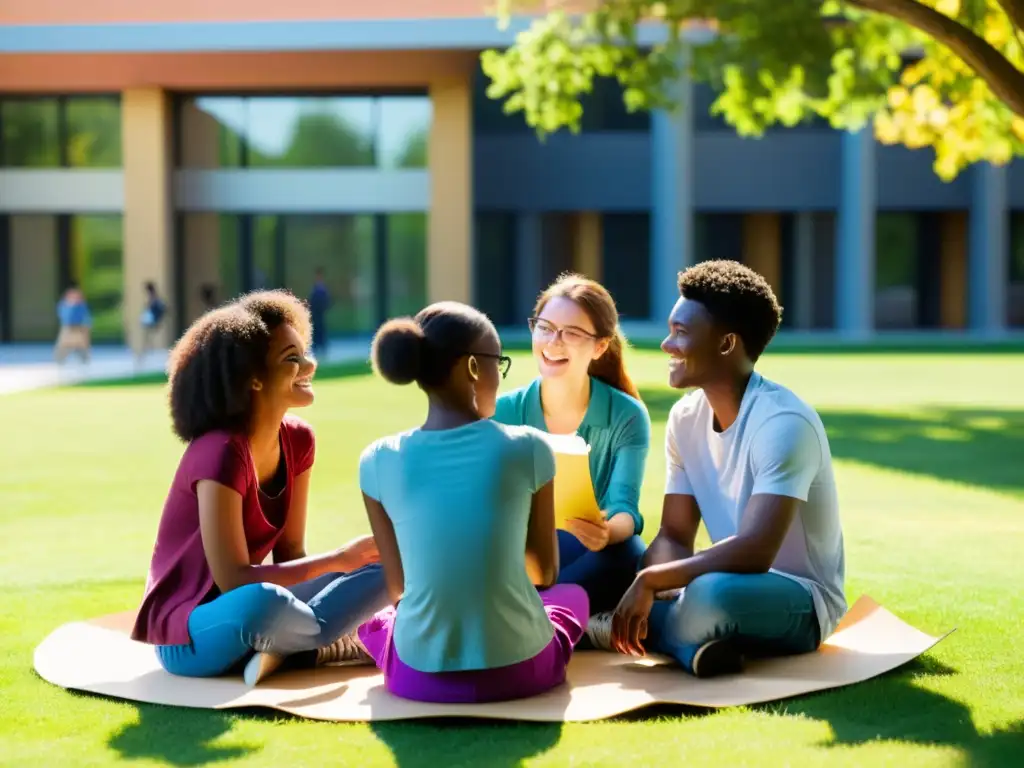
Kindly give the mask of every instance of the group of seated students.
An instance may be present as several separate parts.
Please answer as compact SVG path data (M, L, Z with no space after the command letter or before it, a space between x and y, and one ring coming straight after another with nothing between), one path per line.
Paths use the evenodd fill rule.
M741 671L745 657L810 653L828 636L845 612L843 540L829 446L819 415L797 395L753 370L780 323L782 309L764 278L734 261L707 261L681 272L664 342L670 387L688 391L670 410L665 438L666 482L660 529L646 547L639 502L651 436L650 416L624 365L624 341L614 300L600 283L566 274L541 294L529 323L538 375L529 385L498 397L511 363L488 316L465 304L444 301L380 327L370 353L375 372L393 385L417 384L428 400L423 425L372 442L359 459L358 476L371 533L323 555L306 553L307 502L316 449L312 428L288 411L313 403L310 314L302 303L286 291L253 292L200 317L174 346L169 367L169 395L174 431L187 444L166 499L133 639L153 645L162 668L174 675L204 677L240 672L250 686L276 670L342 662L376 664L391 694L423 702L472 703L529 697L561 685L573 650L584 647L633 655L662 653L699 678ZM554 507L555 457L544 434L577 434L590 445L589 463L603 521L574 520L556 529ZM698 553L694 544L702 520L712 544Z

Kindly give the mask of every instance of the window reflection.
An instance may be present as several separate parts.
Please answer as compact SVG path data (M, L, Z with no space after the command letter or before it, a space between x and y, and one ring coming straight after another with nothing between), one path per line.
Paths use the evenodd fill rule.
M185 167L208 169L242 167L243 163L243 134L246 122L246 100L242 98L222 97L202 97L183 101L179 121L179 139L181 147L181 162Z
M192 168L340 168L347 167L424 168L427 163L427 148L432 112L429 96L277 96L239 97L204 96L183 100L180 107L179 134L181 165Z
M75 215L70 217L70 270L72 278L78 282L89 303L93 321L92 336L93 341L123 341L123 321L134 322L134 318L122 318L123 282L123 248L122 217L118 215ZM141 291L142 285L131 287Z
M3 165L9 167L36 168L59 167L61 163L59 141L59 104L56 98L5 99L0 105L0 123L2 127Z
M390 214L387 218L387 314L393 316L414 315L426 305L427 284L426 257L427 216L421 213Z
M1010 255L1009 274L1010 281L1014 283L1024 283L1024 211L1013 211L1011 215L1010 238L1011 251Z
M113 168L120 167L122 163L121 111L118 99L106 97L77 97L66 100L65 110L66 140L66 163L70 167Z
M67 96L8 98L0 100L0 155L5 167L39 168L73 167L116 168L122 165L121 109L120 100L115 96L84 96Z
M421 97L387 97L379 99L378 165L383 168L393 169L404 168L427 168L427 150L432 114L432 106L429 99Z
M338 98L298 98L270 97L249 99L245 134L249 152L249 166L256 167L304 168L309 167L357 167L373 165L374 123L374 104L371 98L354 97Z
M921 249L918 215L908 212L883 212L876 215L876 258L875 327L882 329L899 329L912 328L918 325L919 305L921 298L917 291L919 256Z
M475 276L474 303L498 325L523 324L527 318L517 316L516 297L517 285L517 214L512 212L487 211L476 213L474 226L475 240L474 272Z

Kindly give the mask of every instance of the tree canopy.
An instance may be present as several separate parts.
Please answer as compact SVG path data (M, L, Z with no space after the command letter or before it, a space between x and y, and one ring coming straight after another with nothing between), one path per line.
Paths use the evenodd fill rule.
M498 0L498 16L505 23L512 13L545 11L504 51L490 50L482 54L482 67L490 79L488 96L504 100L507 113L521 112L541 136L563 129L578 131L582 112L580 96L590 91L595 77L615 77L622 86L627 110L675 107L673 84L684 66L694 81L709 83L719 94L711 109L744 136L758 136L770 125L792 126L817 114L834 127L855 130L873 122L875 134L882 143L934 148L936 174L948 181L977 160L1003 165L1024 151L1024 0L595 0L581 5L587 12L571 13L547 0ZM668 33L654 45L642 45L638 33L644 22L659 23Z

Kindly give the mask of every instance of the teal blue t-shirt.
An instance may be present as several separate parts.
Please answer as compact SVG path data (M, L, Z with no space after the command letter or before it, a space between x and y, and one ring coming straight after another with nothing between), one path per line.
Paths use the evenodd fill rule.
M378 440L365 450L360 461L361 491L381 503L394 527L404 573L404 594L398 606L394 630L394 645L400 659L415 670L430 673L489 669L514 664L537 655L552 640L554 631L537 590L527 575L525 559L527 533L533 494L553 479L555 467L552 449L536 430L503 426L487 419L454 429L438 431L417 429Z
M639 508L640 495L649 448L651 427L648 411L642 402L591 376L591 392L587 412L577 432L590 446L590 470L598 502L609 518L616 513L627 513L633 518L636 534L642 533L644 521ZM526 425L547 432L541 399L541 382L539 378L528 385L498 398L494 420L509 425Z

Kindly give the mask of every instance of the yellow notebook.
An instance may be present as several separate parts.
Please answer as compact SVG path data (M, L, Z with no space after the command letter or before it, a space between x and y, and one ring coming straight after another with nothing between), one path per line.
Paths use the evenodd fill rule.
M565 529L565 522L576 517L599 523L602 517L599 505L594 492L589 463L590 446L578 435L558 435L544 434L553 449L556 461L556 473L554 483L555 510L556 526Z

